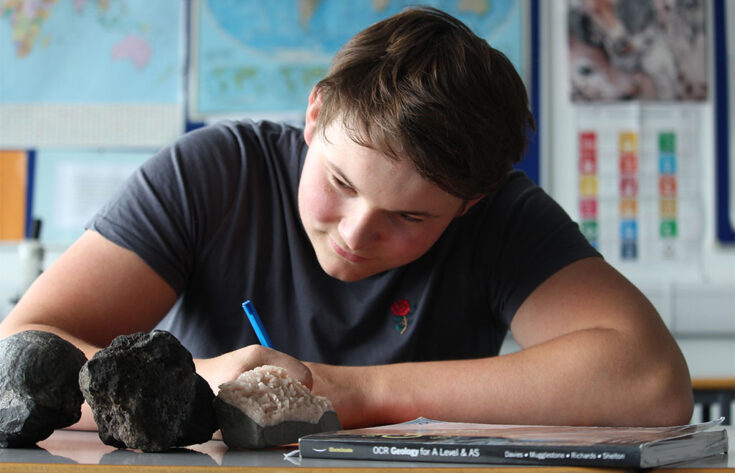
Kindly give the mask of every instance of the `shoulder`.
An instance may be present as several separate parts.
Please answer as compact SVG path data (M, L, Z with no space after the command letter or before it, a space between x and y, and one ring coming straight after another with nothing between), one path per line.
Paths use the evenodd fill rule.
M548 277L565 266L582 258L600 255L581 234L577 224L555 200L521 171L513 171L503 187L476 204L465 216L459 218L459 238L472 248L471 259L480 280L484 281L490 293L495 295L496 308L509 323L516 310L529 294Z
M503 186L493 193L486 196L471 209L460 221L465 220L462 224L481 228L485 231L499 237L503 235L508 236L518 232L524 232L534 228L554 227L560 225L575 225L564 209L547 193L522 171L512 171Z
M249 120L232 121L228 120L219 122L196 129L185 134L168 146L162 149L151 159L143 165L142 173L160 180L165 184L171 181L188 186L195 186L199 183L221 182L223 186L230 182L237 187L241 184L240 179L249 176L253 179L259 179L266 170L274 167L298 174L306 151L306 145L303 139L303 132L300 128L285 124L264 121L256 122Z
M240 121L224 120L192 131L182 136L174 145L183 149L192 150L220 150L230 155L242 155L258 151L263 154L285 154L298 153L305 148L302 129L288 124L266 121L238 120Z
M495 192L487 196L484 200L485 204L497 211L505 211L509 210L513 207L531 202L535 205L541 204L545 206L553 205L557 205L548 194L522 171L515 170L510 173L507 180L503 186Z

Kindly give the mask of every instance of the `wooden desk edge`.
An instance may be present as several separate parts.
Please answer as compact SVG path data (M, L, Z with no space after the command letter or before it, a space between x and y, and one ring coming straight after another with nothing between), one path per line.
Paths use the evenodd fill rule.
M714 377L710 378L698 378L692 379L692 384L693 390L706 390L710 391L729 390L735 391L735 377Z

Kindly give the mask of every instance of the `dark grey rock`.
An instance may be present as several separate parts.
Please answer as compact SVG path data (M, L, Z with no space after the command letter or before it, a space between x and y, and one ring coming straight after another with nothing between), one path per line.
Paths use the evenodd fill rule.
M238 449L257 449L283 445L297 442L300 437L309 434L327 431L340 430L341 425L335 411L328 411L323 414L318 423L299 421L287 421L270 426L261 426L240 409L219 398L215 398L214 405L222 434L223 440L229 448Z
M184 446L209 441L218 427L212 403L214 394L206 381L196 373L191 354L171 333L162 330L116 337L110 345L93 356L82 368L79 375L79 383L85 398L92 409L101 440L106 444L121 448L139 449L145 452L162 452L177 446Z
M86 360L85 354L71 343L52 333L34 330L28 330L10 336L0 341L0 447L26 447L48 438L55 429L70 426L80 419L83 400L77 381L80 369Z

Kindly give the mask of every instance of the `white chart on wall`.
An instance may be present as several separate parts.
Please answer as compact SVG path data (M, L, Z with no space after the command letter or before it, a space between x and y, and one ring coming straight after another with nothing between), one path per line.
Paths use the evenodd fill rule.
M686 104L631 104L580 106L577 113L579 222L583 232L609 262L618 267L641 269L651 265L658 267L668 264L691 276L693 272L698 272L703 230L703 199L700 181L701 172L699 156L700 140L701 106Z

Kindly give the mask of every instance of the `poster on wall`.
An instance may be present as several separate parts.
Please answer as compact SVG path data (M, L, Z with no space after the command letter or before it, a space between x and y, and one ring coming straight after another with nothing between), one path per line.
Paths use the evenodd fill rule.
M678 279L696 278L701 272L700 264L704 230L704 191L701 187L703 139L700 128L710 94L708 88L707 2L700 0L684 2L661 2L650 0L615 0L599 1L567 0L567 16L569 59L569 90L576 109L576 126L580 227L590 242L615 266L640 275L648 270L659 274L662 267L671 268L666 277Z
M132 173L150 156L149 152L134 150L41 150L37 152L35 180L33 195L34 207L34 217L43 221L42 240L48 248L64 248L81 236L89 219L110 199Z
M707 56L707 10L705 0L692 0L685 2L642 0L616 0L600 1L568 0L569 61L571 98L573 102L628 101L632 100L651 101L702 101L708 99Z
M645 105L630 103L603 107L587 106L578 107L577 119L579 204L580 226L584 234L609 262L617 266L657 267L669 263L683 269L689 277L698 272L699 253L703 236L703 193L701 187L700 133L701 109L698 105Z
M350 0L327 0L317 1L279 0L266 1L192 0L188 97L189 103L188 117L193 121L210 121L229 116L302 121L311 89L327 72L334 54L356 33L374 23L412 6L427 5L442 9L466 23L476 34L507 55L522 76L527 79L526 59L528 43L525 31L528 3L523 0Z
M0 147L22 149L49 146L95 146L158 147L178 136L183 129L182 85L183 49L183 1L152 1L147 0L101 1L39 0L29 1L0 0Z

